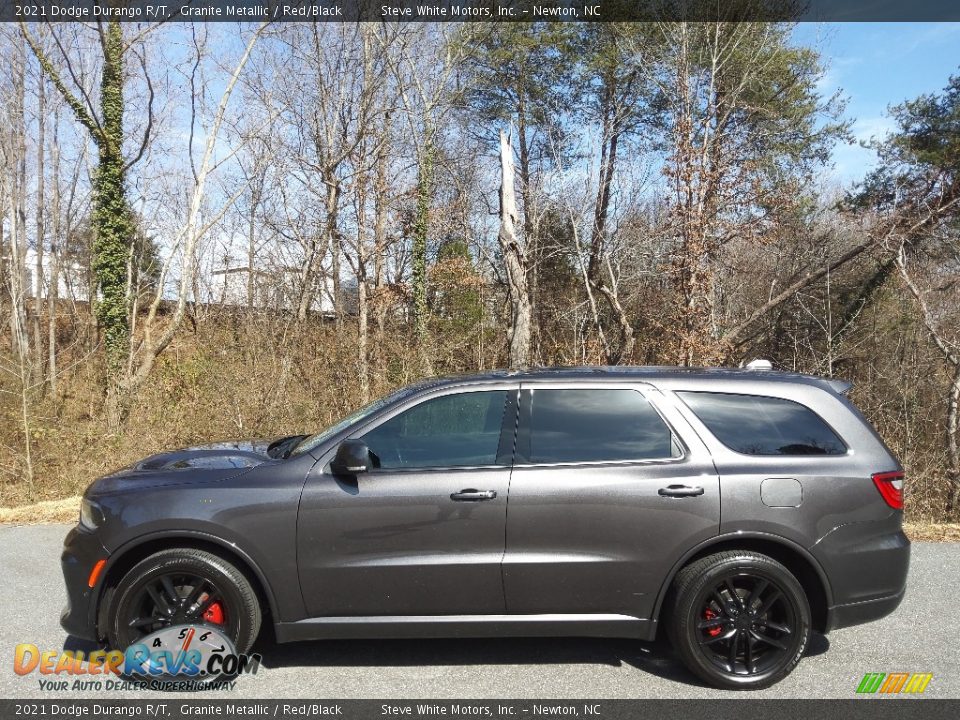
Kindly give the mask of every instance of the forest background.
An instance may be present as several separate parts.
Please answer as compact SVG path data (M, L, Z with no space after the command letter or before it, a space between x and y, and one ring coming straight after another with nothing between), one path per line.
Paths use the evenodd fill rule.
M102 23L0 25L0 276L0 507L74 496L94 478L160 449L228 438L277 436L315 430L399 385L427 376L542 365L650 364L735 366L761 356L783 369L851 380L853 398L907 467L906 512L913 521L957 521L960 510L960 77L944 73L933 89L893 99L877 132L866 132L831 79L841 69L809 26L774 23L632 23L147 25ZM877 73L867 62L854 72Z

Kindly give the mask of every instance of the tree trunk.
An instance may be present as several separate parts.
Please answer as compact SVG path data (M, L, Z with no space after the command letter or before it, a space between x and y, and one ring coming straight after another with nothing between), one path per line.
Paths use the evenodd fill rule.
M616 351L607 353L606 362L611 365L615 365L625 362L629 362L632 356L635 344L635 333L627 312L620 301L617 290L602 284L598 290L604 297L613 312L620 330L620 345Z
M369 254L367 245L366 206L366 194L368 179L367 174L363 174L356 179L357 234L356 247L357 253L356 270L357 296L357 370L361 402L367 404L370 399L368 340L369 331L368 322L368 302L367 273ZM365 153L362 149L359 156L364 159Z
M51 269L47 300L48 342L48 352L47 369L49 386L51 394L55 394L57 389L57 308L59 297L59 261L61 228L60 167L59 134L59 113L55 113L53 119L53 132L51 154L51 177L53 181L52 189L51 210L53 225L50 243L50 257Z
M340 272L341 251L338 232L338 216L340 188L339 182L331 172L327 184L328 190L326 206L327 214L326 228L328 248L331 254L331 278L333 310L336 330L338 335L342 327L343 311Z
M11 222L10 227L10 286L11 306L10 321L13 349L23 369L29 355L29 343L26 312L26 288L24 283L26 272L26 214L25 210L26 180L25 97L25 76L26 68L25 55L21 44L13 71L14 99L12 111L11 146L13 152L12 173L13 177L10 193ZM21 380L27 386L30 380L24 376Z
M367 261L364 253L361 253L358 262L359 271L357 275L358 311L358 339L357 343L358 375L361 402L365 404L369 402L370 396L368 347L368 310L367 291L365 266Z
M45 187L44 164L46 144L45 132L46 128L45 107L44 78L40 77L37 84L38 98L38 119L36 173L36 206L35 211L36 233L35 246L36 252L34 294L33 332L37 377L42 379L44 359L42 349L41 325L43 310L43 288L45 284L45 275L43 267L45 235ZM46 290L49 294L49 285Z
M948 402L948 412L946 434L946 442L948 453L948 463L947 475L949 483L949 493L946 508L946 517L948 521L953 519L960 503L960 449L958 449L958 423L960 423L960 384L960 364L954 365Z
M601 150L601 158L600 171L594 215L594 221L591 235L590 258L588 268L588 277L595 287L600 283L601 268L612 181L616 166L619 132L615 115L617 111L613 108L607 108L605 112L603 146Z
M602 296L616 319L620 332L620 347L613 351L603 336L599 315L594 314L597 331L604 349L604 363L616 364L631 356L635 342L633 328L628 315L618 296L612 269L607 261L607 268L610 273L610 285L605 284L602 277L605 257L605 238L608 219L613 179L616 169L619 142L622 130L622 124L616 102L615 89L608 86L604 91L603 130L599 175L590 240L589 259L586 271L586 280L590 287L591 295L595 293Z
M523 205L522 224L528 267L527 274L528 290L531 306L531 336L535 353L539 348L540 329L541 321L539 314L539 269L543 251L537 231L533 192L531 186L531 172L530 143L527 130L526 94L521 82L517 90L518 95L517 116L517 148L519 157L520 193Z
M124 74L123 60L124 46L121 26L118 21L110 21L103 36L103 62L100 104L102 119L102 136L98 143L99 159L94 181L93 225L95 230L94 249L94 271L100 296L96 304L96 316L103 334L107 365L108 417L111 427L117 428L122 421L119 410L123 404L118 396L127 364L130 337L127 277L127 266L132 238L132 223L126 196L125 165L123 156Z
M247 263L248 274L247 283L247 307L248 313L252 313L255 306L255 293L256 285L255 280L256 276L255 272L256 254L256 210L260 201L260 189L259 186L251 192L251 206L248 221L248 232Z
M508 331L509 343L509 368L514 369L526 368L529 363L531 328L530 318L531 312L527 279L527 268L525 254L517 239L515 225L517 217L516 199L514 187L515 170L512 147L506 134L501 130L499 134L501 169L500 215L501 223L498 237L506 269L511 310L511 324Z
M318 246L316 235L309 237L309 243L300 273L300 290L297 311L297 319L301 322L305 320L313 304L315 293L314 283L316 283Z
M384 343L387 308L385 278L385 257L387 245L387 217L388 201L387 168L390 125L390 114L385 112L382 132L383 134L377 155L374 185L374 256L375 326L376 324L374 355L374 361L377 371L382 373L385 366Z
M414 219L412 257L413 307L415 339L419 350L421 369L425 374L429 374L431 365L429 356L428 341L429 332L428 323L427 282L427 240L429 229L429 213L432 179L432 156L433 150L428 136L424 141L418 171L416 214Z
M958 404L960 404L960 357L952 345L943 334L920 289L911 276L906 266L905 247L901 246L896 257L896 265L904 284L914 298L921 314L921 318L931 338L953 371L947 405L947 423L945 438L948 460L947 476L949 483L948 496L945 509L947 521L951 520L960 501L960 452L957 441L958 427Z

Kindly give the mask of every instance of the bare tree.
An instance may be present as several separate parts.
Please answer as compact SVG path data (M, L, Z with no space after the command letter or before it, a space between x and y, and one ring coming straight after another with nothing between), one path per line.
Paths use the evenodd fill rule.
M195 170L194 180L185 222L173 246L183 248L176 303L172 315L163 328L158 327L158 311L163 300L165 281L175 254L171 252L160 274L160 281L143 327L143 339L131 350L127 376L122 386L126 397L137 390L150 374L158 357L170 344L182 324L188 300L193 291L196 267L196 252L198 242L222 217L243 191L243 187L206 221L200 217L210 173L224 163L227 158L214 159L220 133L233 91L250 56L266 26L264 22L250 34L242 53L226 82L210 124L206 131L206 139L201 159ZM239 149L235 147L226 157L233 157Z
M531 328L530 321L531 311L527 273L527 262L525 252L516 234L517 211L515 189L515 165L512 146L506 132L499 130L501 177L500 202L500 230L498 236L507 275L511 313L511 322L508 330L509 352L509 368L524 368L529 364Z
M948 465L946 472L949 487L945 511L947 517L952 518L957 511L960 500L960 447L958 447L958 427L960 427L960 350L958 350L957 339L948 337L948 332L929 305L923 292L908 267L907 260L906 244L901 244L896 257L896 267L904 284L917 304L924 325L931 339L951 369L949 390L947 394L947 412L945 438L948 456Z
M436 155L443 120L453 107L457 92L453 84L457 72L464 60L475 49L471 43L458 41L443 24L436 28L428 26L410 26L404 35L394 40L396 53L387 53L385 57L396 81L396 86L414 146L417 172L415 196L416 202L412 225L412 244L411 251L414 330L424 372L430 375L432 367L428 351L427 255ZM435 71L426 73L421 70L426 53L434 61Z
M7 209L9 213L9 257L7 269L11 341L16 356L23 362L27 362L30 352L26 308L26 288L24 283L27 272L26 263L27 238L26 231L27 158L25 118L26 68L26 58L23 41L19 40L12 49L13 80L4 131L3 151L6 185Z

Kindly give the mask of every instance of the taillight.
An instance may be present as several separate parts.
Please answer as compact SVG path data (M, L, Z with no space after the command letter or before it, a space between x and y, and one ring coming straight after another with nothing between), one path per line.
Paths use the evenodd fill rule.
M904 472L884 472L872 474L873 481L884 500L892 509L903 509L903 497L902 493L904 476Z

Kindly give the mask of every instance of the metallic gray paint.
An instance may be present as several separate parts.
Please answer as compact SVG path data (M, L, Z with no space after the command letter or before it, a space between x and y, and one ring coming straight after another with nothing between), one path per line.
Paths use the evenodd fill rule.
M702 442L690 433L684 419L650 386L644 383L553 382L532 380L523 382L523 390L601 387L638 389L648 398L685 445L681 458L630 463L601 463L550 465L515 465L512 473L503 572L508 612L512 613L619 613L645 620L650 617L659 586L674 561L691 545L718 534L720 517L720 486L714 465ZM703 487L703 496L676 498L659 496L658 489L674 484Z
M904 588L910 545L901 532L902 513L890 511L871 481L871 473L900 469L899 463L831 381L788 373L664 368L590 368L503 373L432 382L306 453L287 459L269 458L264 442L223 444L160 454L93 482L86 494L103 510L104 522L95 532L73 530L65 542L63 564L70 602L62 624L73 634L93 638L104 588L135 555L165 544L210 543L232 553L261 586L280 640L334 637L581 634L652 637L669 584L682 564L718 543L747 538L776 543L803 558L816 571L831 612L827 625L837 627L883 616L896 608ZM630 463L494 466L479 468L375 471L348 478L332 476L328 465L341 439L356 437L409 407L436 395L482 389L524 390L543 387L630 387L644 394L675 433L683 450L681 458ZM748 393L791 399L811 408L835 429L851 449L841 456L760 457L737 454L718 442L674 392L684 390ZM790 478L802 486L802 502L795 506L765 505L761 491L765 480ZM496 491L494 499L457 503L450 495L468 489ZM703 488L703 495L666 498L657 491L674 484ZM104 555L109 561L96 587L86 588L88 569ZM504 426L512 431L518 421L514 404Z

